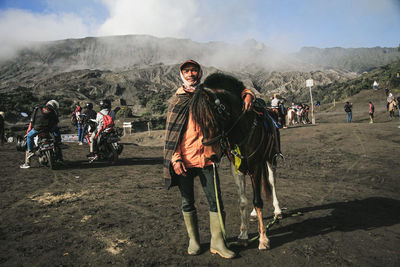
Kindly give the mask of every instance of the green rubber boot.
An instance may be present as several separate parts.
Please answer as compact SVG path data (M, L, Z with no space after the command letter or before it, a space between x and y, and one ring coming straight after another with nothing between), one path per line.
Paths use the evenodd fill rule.
M210 225L211 237L210 248L210 252L214 254L219 254L221 257L230 259L235 257L236 256L234 252L230 250L226 247L225 242L223 238L220 221L219 222L219 217L217 212L209 212L210 216Z
M185 223L189 238L189 244L188 249L187 251L189 255L198 255L200 252L200 242L198 226L197 214L196 211L186 212L182 211L184 218Z

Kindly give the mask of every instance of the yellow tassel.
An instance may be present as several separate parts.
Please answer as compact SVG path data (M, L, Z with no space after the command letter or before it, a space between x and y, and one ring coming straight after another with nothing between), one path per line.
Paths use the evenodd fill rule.
M241 158L235 155L235 172L238 173L239 168L241 164ZM237 144L234 150L238 153L236 154L241 155L239 147L238 148Z

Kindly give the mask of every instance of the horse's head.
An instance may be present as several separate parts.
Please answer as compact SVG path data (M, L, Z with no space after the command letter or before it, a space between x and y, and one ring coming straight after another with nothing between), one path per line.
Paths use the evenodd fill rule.
M234 78L223 74L217 73L207 77L205 81L196 91L192 99L190 108L193 120L200 126L203 136L202 142L205 146L205 156L215 162L220 160L227 144L226 143L231 130L240 115L242 111L242 103L240 94L244 87L243 84Z

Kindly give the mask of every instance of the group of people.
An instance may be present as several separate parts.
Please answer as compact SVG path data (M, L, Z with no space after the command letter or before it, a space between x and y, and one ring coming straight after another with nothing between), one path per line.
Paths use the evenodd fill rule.
M393 93L387 88L385 90L386 97L387 95L386 102L386 109L389 114L389 120L392 120L395 116L396 110L398 110L398 115L400 120L400 96L396 99ZM353 105L352 103L347 101L344 106L344 110L347 114L347 123L351 123L352 117L352 109ZM368 102L369 106L369 112L368 110L369 118L369 122L370 124L374 123L374 119L375 107L371 100Z
M77 105L72 115L78 130L78 144L83 145L86 136L89 131L90 133L88 140L89 146L89 153L87 157L92 159L92 160L97 158L97 145L99 140L101 136L100 134L103 129L111 126L109 125L114 125L115 117L115 112L111 110L111 100L105 99L100 101L99 106L101 107L99 112L93 111L93 103L86 103L83 109L78 102ZM111 121L106 120L111 117Z
M278 98L277 94L274 94L271 103L271 109L277 114L278 122L283 128L287 128L287 125L302 123L305 124L309 124L311 123L309 119L310 106L308 104L304 103L297 104L293 103L287 109L284 105L284 101Z
M27 169L31 167L31 159L34 154L34 138L41 132L47 132L52 134L55 140L55 146L62 146L61 141L61 134L58 126L59 120L59 102L55 100L51 100L42 106L38 106L33 110L26 134L26 151L24 164L20 165L20 168ZM96 159L97 155L97 144L100 134L106 123L104 118L107 114L112 119L112 125L116 115L111 110L111 103L108 99L100 101L100 112L93 111L93 103L86 103L85 108L82 108L78 103L73 113L74 119L76 119L76 125L78 128L78 133L79 145L83 144L85 136L88 131L92 133L89 140L90 144L90 153L86 156L89 158ZM63 162L62 153L58 159L58 160ZM2 121L0 118L0 127Z

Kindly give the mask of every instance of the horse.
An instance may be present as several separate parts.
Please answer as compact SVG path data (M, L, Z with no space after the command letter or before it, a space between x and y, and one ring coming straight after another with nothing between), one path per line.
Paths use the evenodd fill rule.
M282 214L277 197L275 187L275 172L277 163L276 156L280 154L280 144L279 131L274 126L271 117L272 111L265 110L261 115L254 111L243 113L242 108L241 92L245 88L242 82L231 76L220 73L215 73L208 76L195 92L191 100L190 107L192 117L198 124L203 135L203 144L212 148L207 150L206 157L218 163L225 153L233 165L236 157L241 158L240 172L233 176L238 185L241 220L240 234L237 238L245 243L248 239L247 228L248 219L247 202L245 194L245 174L250 175L253 192L253 205L257 215L259 235L259 250L264 250L270 248L270 243L264 227L262 214L263 202L261 192L262 190L266 200L272 200L275 218L281 218ZM232 170L233 174L238 170Z
M287 111L287 126L294 125L295 125L296 118L297 114L296 116L296 111L291 107L289 107Z

